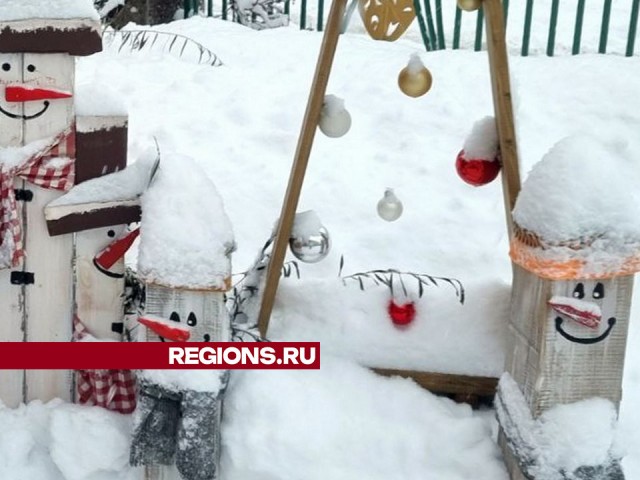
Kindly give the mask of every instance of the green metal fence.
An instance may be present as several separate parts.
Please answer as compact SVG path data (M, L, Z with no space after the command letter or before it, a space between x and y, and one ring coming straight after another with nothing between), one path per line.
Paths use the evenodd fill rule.
M443 14L443 0L414 0L414 5L417 15L419 29L426 51L445 49L447 44ZM598 52L607 53L612 5L612 0L594 0L589 9L602 8L602 18L600 26ZM308 23L309 11L307 2L317 2L314 15L316 19L315 28L318 32L324 29L324 0L298 0L300 11L299 23L300 29L313 29ZM625 52L626 56L634 55L640 9L640 0L628 0L631 5ZM521 56L529 56L535 0L518 0L526 2L524 13L522 37L520 50ZM560 0L552 0L547 31L546 54L553 57L555 50ZM576 7L572 46L571 50L574 55L581 53L581 47L586 4L586 0L579 0ZM455 0L444 0L446 8L455 8L451 45L453 49L461 49L462 12L456 5ZM477 51L482 49L484 19L483 10L479 9L476 13L463 13L476 16L473 48ZM184 0L185 18L200 11L201 0ZM347 29L349 21L356 9L358 0L350 0L343 24L343 32ZM228 16L228 0L217 0L222 2L221 17L226 20ZM214 15L213 0L206 0L206 13L210 16ZM503 0L503 5L506 24L509 19L509 0ZM284 12L290 14L290 0L286 0Z

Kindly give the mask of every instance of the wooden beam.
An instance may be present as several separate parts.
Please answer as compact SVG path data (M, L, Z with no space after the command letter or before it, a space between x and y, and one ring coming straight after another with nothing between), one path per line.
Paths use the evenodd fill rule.
M521 186L511 90L504 17L501 0L483 0L483 6L486 22L487 42L492 88L494 108L501 153L503 190L507 225L510 239L513 234L513 227L512 212Z
M434 393L449 394L473 395L481 397L494 396L499 379L490 377L479 377L463 375L404 370L381 368L372 368L375 373L385 376L397 376L414 380L420 386Z
M322 108L339 36L347 0L334 0L329 15L304 118L278 226L274 245L269 263L258 322L259 329L262 336L266 336L280 277L306 170Z

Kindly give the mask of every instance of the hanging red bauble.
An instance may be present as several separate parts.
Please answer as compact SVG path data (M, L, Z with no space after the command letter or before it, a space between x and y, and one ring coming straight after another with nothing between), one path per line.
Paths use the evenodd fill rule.
M461 150L456 159L456 170L461 179L467 183L474 186L480 186L488 184L496 178L501 168L501 164L498 158L492 160L476 159L468 159L464 157L465 151Z
M414 302L410 302L402 305L395 304L394 300L390 300L388 307L388 312L394 325L399 326L405 326L410 324L415 318L416 312Z

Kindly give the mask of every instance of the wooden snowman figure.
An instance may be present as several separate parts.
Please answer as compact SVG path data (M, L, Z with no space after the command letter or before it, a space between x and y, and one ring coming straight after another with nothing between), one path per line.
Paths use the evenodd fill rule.
M499 384L496 406L501 429L501 442L511 479L559 480L564 479L624 479L618 456L612 443L622 392L622 379L634 275L640 268L639 207L627 189L624 176L629 164L619 158L627 154L589 138L571 137L558 143L532 171L524 185L514 209L515 233L511 248L514 272L506 371Z
M151 185L141 198L142 213L138 273L146 285L144 313L139 317L141 341L184 342L214 342L230 340L230 322L223 294L230 288L230 256L235 244L230 224L214 185L194 161L187 157L163 152L159 169ZM139 392L131 454L132 465L145 465L148 479L212 480L218 477L220 446L221 400L226 382L226 373L220 370L166 371L144 370L138 374Z
M75 313L82 312L89 324L96 305L94 287L74 290L73 264L85 285L95 278L86 265L98 251L124 229L126 222L93 225L99 229L86 234L77 234L75 247L79 255L74 258L74 230L69 222L62 221L53 226L44 217L45 206L79 183L124 168L126 163L127 123L126 114L97 112L85 107L77 113L75 81L75 57L89 55L102 50L99 18L90 0L24 0L0 3L0 316L0 341L70 341L72 332L72 321ZM0 399L11 408L33 399L47 401L53 398L73 399L71 373L64 371L30 371L0 371ZM113 284L100 297L108 303L115 299L116 306L106 306L114 320L123 287ZM111 320L105 328L111 329Z

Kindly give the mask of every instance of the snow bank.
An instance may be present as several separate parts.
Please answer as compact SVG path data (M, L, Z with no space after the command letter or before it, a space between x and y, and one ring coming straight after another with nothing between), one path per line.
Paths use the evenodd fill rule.
M101 408L65 404L59 401L54 401L44 404L35 400L27 406L23 405L15 410L0 406L0 422L3 426L0 432L0 478L10 480L139 480L140 471L128 466L130 417L111 412Z
M99 20L99 16L93 5L92 0L49 0L45 1L39 0L3 0L0 3L0 22L33 19L68 19L83 18L95 20Z
M214 185L200 168L191 158L174 153L162 152L161 163L154 182L142 197L141 238L139 256L139 272L147 282L184 288L205 289L226 289L226 282L231 273L230 253L234 245L234 240L231 224L224 210L223 203ZM156 158L155 148L146 153L145 158Z
M491 439L491 424L472 411L469 406L436 397L407 380L396 378L383 378L351 363L333 358L323 352L322 368L318 371L234 371L225 402L222 437L223 453L221 477L230 480L351 480L356 479L379 480L399 479L406 480L501 480L507 478L496 445Z
M386 310L391 295L386 286L377 286L365 280L366 289L361 291L357 282L350 281L346 286L338 279L306 279L304 269L301 280L290 278L281 280L269 333L271 340L292 340L320 341L324 352L352 359L366 366L409 369L437 372L489 376L498 376L503 372L510 289L506 284L487 282L472 282L466 285L466 302L461 306L452 288L443 281L439 287L425 287L423 298L418 298L417 285L406 280L409 300L415 301L416 319L408 327L401 329L394 326Z

